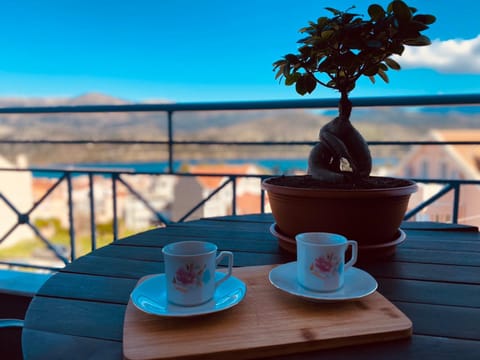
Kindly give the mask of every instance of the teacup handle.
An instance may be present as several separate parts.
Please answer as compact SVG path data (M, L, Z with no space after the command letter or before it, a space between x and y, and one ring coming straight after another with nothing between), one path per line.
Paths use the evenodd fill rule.
M220 279L215 283L215 287L217 287L222 283L228 279L232 274L233 262L233 253L229 251L221 251L217 257L215 262L217 266L223 258L226 257L228 258L228 272Z
M350 245L352 249L351 254L351 258L344 266L344 270L346 270L355 264L357 260L358 246L357 242L353 240L348 240L346 250L347 250Z

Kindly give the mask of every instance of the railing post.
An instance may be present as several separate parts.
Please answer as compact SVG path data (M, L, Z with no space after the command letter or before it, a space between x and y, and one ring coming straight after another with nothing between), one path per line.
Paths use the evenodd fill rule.
M89 172L88 176L89 182L89 195L90 213L90 217L91 239L91 247L92 251L96 249L97 246L96 241L96 233L95 212L94 192L93 179L93 174Z
M67 186L68 192L68 211L69 223L70 245L71 261L76 260L75 237L74 221L73 204L73 192L72 177L72 173L68 172L70 173L66 173Z
M118 175L119 174L113 173L112 174L112 193L113 215L112 213L113 218L112 221L113 241L117 241L118 239L118 227L117 206L117 193L116 182Z
M452 221L454 224L458 224L459 206L460 188L460 184L457 182L453 184L454 190L453 210L452 212L453 216Z
M237 209L236 201L237 195L236 197L237 189L236 183L237 177L230 177L230 179L232 182L232 215L236 215L237 213L236 209Z
M174 144L173 137L173 121L172 116L173 118L173 114L172 110L167 112L168 130L168 171L171 175L174 171L173 156L173 142Z
M265 212L265 191L261 186L262 180L263 182L263 177L261 177L260 180L260 210L261 214L264 214Z

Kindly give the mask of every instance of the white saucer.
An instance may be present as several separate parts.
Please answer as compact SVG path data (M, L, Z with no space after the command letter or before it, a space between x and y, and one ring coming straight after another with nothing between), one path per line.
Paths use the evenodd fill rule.
M187 317L207 314L222 311L237 305L244 297L246 293L246 286L244 282L232 276L220 285L216 290L213 299L203 304L195 306L182 306L173 304L168 302L166 296L166 287L165 274L159 274L147 279L135 287L130 296L133 304L140 310L146 313L166 317ZM225 274L221 272L216 272L215 276L216 280L220 279Z
M308 300L320 302L335 302L356 300L371 294L377 289L378 285L375 279L368 273L360 269L353 267L345 271L345 279L344 286L338 290L331 292L317 292L305 288L298 283L296 277L296 262L290 262L276 267L269 272L269 280L273 286L292 295L300 297Z

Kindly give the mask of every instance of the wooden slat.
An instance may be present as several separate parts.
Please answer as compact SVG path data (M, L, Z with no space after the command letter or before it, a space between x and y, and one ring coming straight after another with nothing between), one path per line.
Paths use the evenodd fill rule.
M401 229L418 230L445 231L457 231L462 232L460 231L473 232L478 232L478 227L476 226L464 224L444 223L433 222L429 221L403 221L401 225Z
M381 262L364 265L363 268L374 276L380 277L417 280L436 281L472 284L480 284L480 267L451 265L426 264L402 262L393 262Z
M95 338L114 341L121 341L123 333L123 322L126 305L114 304L89 301L84 301L38 296L32 300L25 321L25 328L63 334Z
M188 236L182 235L172 232L166 233L161 236L150 236L142 238L130 238L117 242L116 245L141 246L161 247L168 243L180 241L189 241L194 240L211 242L216 244L220 250L229 250L233 251L238 250L243 251L248 250L258 252L273 253L278 251L278 242L271 234L258 234L258 236L246 236L242 234L231 235L224 231L213 231L210 233L195 233L194 231Z
M137 279L132 279L120 278L96 276L81 274L63 272L56 275L54 281L47 282L41 289L38 294L45 296L53 296L61 298L107 302L127 305L130 293L136 285Z
M230 223L226 222L210 221L199 221L194 224L186 223L173 224L165 228L154 229L140 234L133 235L122 240L123 241L129 240L133 238L143 238L151 236L157 236L161 237L169 235L180 236L209 237L212 233L215 238L216 237L229 235L236 238L242 238L256 236L260 236L265 237L266 234L270 239L272 236L269 231L270 224L235 222Z
M277 360L289 360L293 359L314 360L324 359L333 360L419 360L450 360L454 359L471 360L478 360L480 352L480 342L465 340L417 335L413 335L410 339L393 341L369 345L354 346L341 349L325 349L320 352L316 352L293 356L278 356L274 358Z
M61 271L64 272L71 272L81 274L85 274L128 278L133 279L137 279L143 276L150 274L160 273L164 271L164 266L162 261L144 261L116 258L96 256L92 254L78 259Z
M434 282L385 278L376 277L379 284L379 291L385 296L392 301L410 302L431 304L455 306L476 307L480 308L480 287L477 285L470 285L450 283Z
M401 246L405 248L415 249L430 250L444 251L457 252L470 252L475 253L480 255L480 241L454 241L447 239L437 239L437 241L432 241L432 239L420 237L411 238L407 234L407 239Z
M219 250L230 250L234 252L234 266L246 266L283 263L296 260L292 254L278 251L272 252L255 252L252 250L247 250L254 247L241 242L238 246L226 247L222 246ZM112 245L95 251L95 256L146 261L158 261L163 262L163 256L160 248L156 248L140 246L123 245L123 246ZM226 265L226 259L221 265ZM244 250L237 250L240 248Z
M22 340L24 344L28 344L28 346L23 346L23 350L25 359L36 360L66 360L83 360L87 359L92 360L118 360L122 359L122 343L118 341L113 341L96 339L89 337L81 337L50 332L28 329L23 329ZM76 348L76 352L71 350Z
M108 246L99 249L95 251L95 256L104 257L102 256L109 257L127 259L135 260L150 261L154 262L157 261L163 261L162 247L160 245L157 247L146 246L142 246L138 244L124 245L119 245L119 241Z
M235 222L243 222L258 223L271 224L275 221L271 213L265 213L263 214L248 214L239 216L237 215L231 215L219 217L211 218L204 218L200 221L214 221L225 222L225 221L230 223Z
M323 349L321 353L313 352L296 355L274 356L275 360L290 360L294 359L315 360L321 359L336 360L373 360L425 360L429 359L442 360L460 359L465 360L477 360L480 352L480 342L458 339L417 335L413 335L410 339L385 342L375 344L359 345L338 349ZM66 359L73 360L119 360L123 358L121 342L110 341L24 329L23 334L23 341L33 346L24 349L25 359L36 360L62 360ZM80 349L83 351L71 352L72 348Z
M392 261L414 262L421 263L442 264L466 266L480 266L480 254L473 252L457 252L442 250L427 250L420 248L411 248L401 245L397 249Z
M409 233L408 231L406 240L403 244L408 244L410 240L414 240L410 242L416 243L418 242L422 244L436 244L443 245L447 244L451 246L451 250L455 250L462 251L462 246L468 249L469 245L473 251L478 251L480 248L480 239L477 235L479 233L470 233L462 232L458 233L446 232L430 232L430 235L423 232L414 231ZM459 234L456 237L455 234Z
M229 231L240 232L261 232L269 229L271 223L257 222L249 222L241 221L237 222L233 221L228 222L215 220L216 219L204 219L191 223L178 223L170 225L167 229L190 229L194 228L201 229L206 229L209 231L212 229L228 229Z
M415 334L435 336L443 337L460 338L480 341L480 333L479 329L480 319L480 308L461 307L426 304L410 303L394 301L394 304L406 314L414 323L414 330Z

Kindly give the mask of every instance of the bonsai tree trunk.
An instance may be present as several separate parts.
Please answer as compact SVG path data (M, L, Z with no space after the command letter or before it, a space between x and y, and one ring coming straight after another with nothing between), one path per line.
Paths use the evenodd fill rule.
M321 128L319 136L319 142L311 150L308 161L308 172L313 178L330 183L336 183L357 182L362 179L366 178L370 175L372 164L371 155L366 142L362 135L354 128L350 121L350 116L352 108L352 104L346 91L342 91L339 106L339 116L327 123Z

